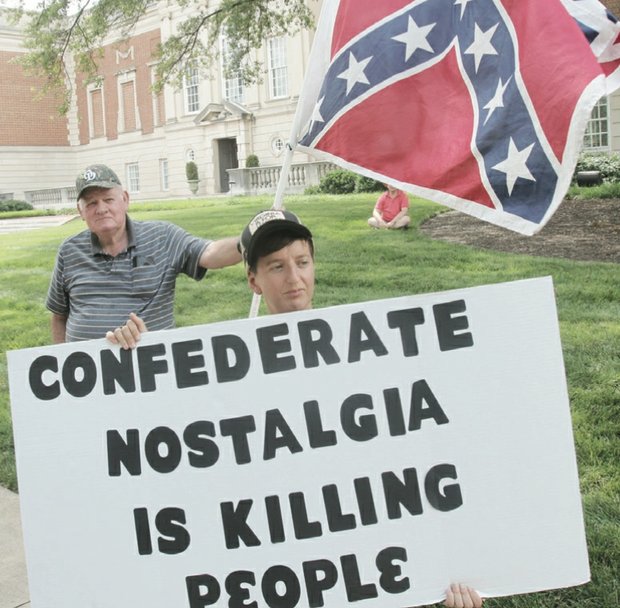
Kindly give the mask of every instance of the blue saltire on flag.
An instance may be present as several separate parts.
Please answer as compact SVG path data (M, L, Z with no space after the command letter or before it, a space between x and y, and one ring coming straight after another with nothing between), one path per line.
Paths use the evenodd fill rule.
M540 230L560 204L570 184L585 128L595 102L614 87L615 60L602 57L614 47L616 22L592 9L593 0L562 0L578 6L582 21L571 15L560 0L354 0L325 0L298 111L296 149L330 160L338 165L529 236ZM589 41L584 34L586 28L593 31ZM612 61L607 72L603 67L605 61Z

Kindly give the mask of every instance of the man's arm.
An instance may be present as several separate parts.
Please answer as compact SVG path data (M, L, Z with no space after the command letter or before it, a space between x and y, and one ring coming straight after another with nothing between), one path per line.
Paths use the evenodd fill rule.
M232 265L240 262L242 258L237 246L238 242L238 237L229 237L211 242L203 252L199 261L200 266L207 269L214 269Z
M376 221L379 226L383 226L387 225L382 216L382 212L379 207L379 203L377 203L374 208L373 211L372 215L373 217Z
M63 343L66 342L66 334L67 316L56 314L58 313L52 313L51 322L51 330L52 342L55 344Z

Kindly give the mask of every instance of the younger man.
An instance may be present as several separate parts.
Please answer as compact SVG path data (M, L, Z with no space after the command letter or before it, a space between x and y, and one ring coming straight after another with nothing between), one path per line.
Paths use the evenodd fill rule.
M289 312L312 308L312 301L314 290L314 247L311 233L300 221L296 215L289 211L272 209L258 213L245 228L240 239L240 245L247 272L248 284L253 292L263 296L265 303L270 314Z
M410 222L410 218L407 214L409 205L408 197L403 191L399 190L388 184L385 184L387 191L380 196L374 208L372 217L368 219L368 224L374 228L381 228L392 229L407 228Z
M272 209L260 212L252 219L243 231L239 240L239 245L246 267L248 284L253 292L262 296L270 314L283 313L311 309L314 290L314 246L311 232L304 226L296 215L289 211ZM483 600L475 590L465 585L456 583L447 588L444 606L451 608L481 608ZM140 334L147 330L141 319L133 315L127 325L117 329L114 337L107 337L125 348L135 346Z
M314 249L312 235L295 214L282 210L269 210L258 213L250 222L243 232L240 239L240 247L246 267L249 287L256 293L262 295L270 314L283 313L312 308L312 299L314 288ZM449 608L481 608L483 600L475 590L466 585L454 583L446 591L446 599L443 605Z

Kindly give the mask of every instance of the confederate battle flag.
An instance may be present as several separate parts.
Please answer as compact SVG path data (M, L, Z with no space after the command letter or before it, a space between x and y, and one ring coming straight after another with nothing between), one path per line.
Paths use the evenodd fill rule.
M620 53L616 50L619 24L597 0L325 0L298 111L295 149L331 161L346 168L528 236L540 230L558 207L570 184L586 126L594 104L616 86Z

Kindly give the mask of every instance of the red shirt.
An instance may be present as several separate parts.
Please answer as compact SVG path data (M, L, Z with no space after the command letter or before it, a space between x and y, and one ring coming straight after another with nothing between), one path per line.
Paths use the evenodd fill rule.
M378 200L375 207L385 222L389 222L403 209L407 209L409 206L408 196L401 190L397 190L396 195L392 198L388 192L383 193Z

